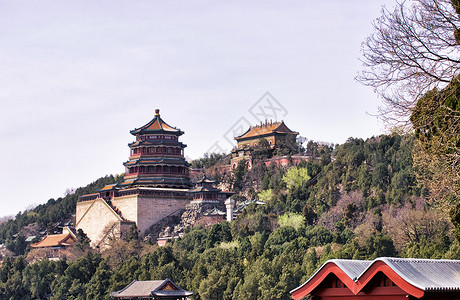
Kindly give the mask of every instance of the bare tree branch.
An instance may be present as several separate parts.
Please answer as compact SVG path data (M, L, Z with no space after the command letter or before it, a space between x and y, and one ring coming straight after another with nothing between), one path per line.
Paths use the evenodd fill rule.
M460 26L460 18L449 0L414 0L398 2L394 10L382 9L382 16L374 22L374 33L367 38L362 44L363 64L364 69L357 75L357 80L365 85L373 87L377 94L382 97L384 104L379 111L381 119L389 123L406 123L418 99L427 92L434 88L442 89L456 76L460 73L460 49L454 34Z

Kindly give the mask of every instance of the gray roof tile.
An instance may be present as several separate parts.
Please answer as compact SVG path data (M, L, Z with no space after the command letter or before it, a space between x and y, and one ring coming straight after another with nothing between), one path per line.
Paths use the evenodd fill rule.
M182 289L174 283L169 279L163 280L141 281L134 280L124 288L119 291L110 293L111 296L117 298L131 298L140 297L149 298L152 294L158 296L189 296L193 294L193 292ZM162 290L168 282L178 289L176 290Z
M423 259L399 258L390 258L384 257L376 259L382 261L390 267L407 282L417 287L426 291L460 291L460 260Z
M326 262L333 262L353 280L356 281L356 280L362 272L372 264L372 261L360 260L355 260L337 259L333 259Z
M150 296L152 291L153 291L161 285L164 281L165 280L142 281L133 280L131 283L121 290L116 292L112 292L111 295L113 297L148 297Z
M360 277L364 275L373 264L381 260L408 283L427 292L446 291L460 291L460 260L425 259L381 257L372 261L358 260L332 259L327 261L304 283L291 291L292 292L304 286L312 279L329 263L334 263L354 281L357 282Z

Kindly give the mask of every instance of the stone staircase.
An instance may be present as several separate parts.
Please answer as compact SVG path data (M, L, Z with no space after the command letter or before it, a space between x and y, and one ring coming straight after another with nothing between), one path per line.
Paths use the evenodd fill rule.
M121 212L117 207L113 205L110 199L105 199L104 197L105 202L118 214L123 221L127 221L126 220L123 216Z

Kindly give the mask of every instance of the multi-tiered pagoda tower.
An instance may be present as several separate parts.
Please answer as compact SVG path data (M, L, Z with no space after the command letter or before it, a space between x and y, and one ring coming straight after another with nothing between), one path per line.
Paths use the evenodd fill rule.
M189 165L185 160L184 153L185 144L179 142L179 138L184 132L176 128L169 125L160 118L159 109L155 109L155 116L149 123L137 129L130 131L136 138L135 142L129 144L130 150L130 155L129 160L123 164L126 168L125 177L125 181L121 186L136 186L157 187L180 188L190 188Z
M82 196L81 202L77 203L76 220L76 229L82 229L92 241L92 246L102 246L109 237L120 236L129 231L134 223L142 235L150 227L166 217L174 215L180 215L191 199L189 190L192 186L189 175L189 166L184 157L184 149L186 145L180 142L179 138L184 132L179 129L169 125L161 119L158 109L156 109L154 118L144 126L130 131L137 139L129 144L130 150L129 160L124 163L126 170L123 183L108 185L96 193Z

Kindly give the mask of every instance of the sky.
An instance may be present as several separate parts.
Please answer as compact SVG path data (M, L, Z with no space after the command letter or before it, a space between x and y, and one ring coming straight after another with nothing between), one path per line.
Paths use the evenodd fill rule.
M0 216L12 215L53 198L62 197L67 189L84 186L104 175L124 173L123 162L128 161L129 151L127 144L135 140L129 131L150 122L157 107L164 121L184 131L181 141L188 145L184 152L188 159L200 158L205 152L230 151L233 145L233 136L266 119L284 120L287 126L309 140L342 143L350 137L368 138L385 132L384 126L375 116L381 102L371 88L360 85L354 78L362 67L359 60L361 42L373 32L372 21L379 16L383 5L391 9L395 0L249 1L182 1L132 0L89 1L85 0L49 1L0 0L0 158L4 166L0 179L2 189Z

